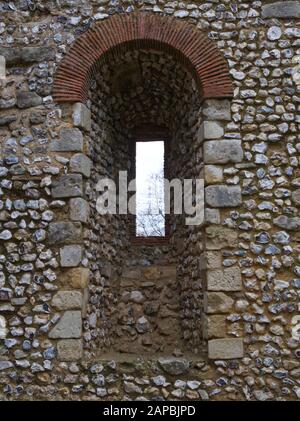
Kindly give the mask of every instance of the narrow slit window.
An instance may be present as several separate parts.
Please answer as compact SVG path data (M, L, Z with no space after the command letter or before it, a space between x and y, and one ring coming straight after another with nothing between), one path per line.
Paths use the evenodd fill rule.
M165 208L164 185L164 141L148 141L146 142L136 142L136 190L136 237L165 237Z

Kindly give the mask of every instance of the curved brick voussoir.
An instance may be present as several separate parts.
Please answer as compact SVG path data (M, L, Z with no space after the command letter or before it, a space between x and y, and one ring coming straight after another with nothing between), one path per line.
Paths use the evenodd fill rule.
M144 13L136 13L128 15L116 15L96 25L78 38L58 68L55 78L53 90L53 95L56 102L78 102L85 103L91 78L98 65L125 51L141 48L146 49L156 49L161 50L172 55L192 73L197 83L202 99L215 98L229 98L233 96L233 87L228 69L227 63L213 42L208 39L206 35L200 32L195 26L171 17L161 16Z

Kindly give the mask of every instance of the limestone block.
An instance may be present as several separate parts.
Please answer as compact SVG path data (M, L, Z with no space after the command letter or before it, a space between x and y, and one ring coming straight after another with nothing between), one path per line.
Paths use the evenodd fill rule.
M221 166L209 165L205 165L204 171L205 177L205 182L208 186L208 184L222 183L223 181L223 169Z
M0 47L0 55L4 56L8 65L19 64L24 64L36 62L47 61L55 59L55 49L47 44L47 46L29 47L24 47L20 48L14 47L15 48L9 47Z
M59 222L53 222L49 224L48 238L49 244L57 244L75 242L80 240L82 235L82 228L81 223L77 222L74 223L70 222L63 221Z
M241 190L240 186L215 185L205 187L205 201L207 205L216 208L234 207L238 206L242 203L242 199Z
M42 104L42 99L36 92L32 92L20 91L17 95L17 104L18 108L24 109L27 108L34 107L38 106Z
M82 340L80 339L67 339L63 340L59 340L57 343L57 347L58 359L62 361L74 361L78 360L82 358L83 350Z
M231 119L231 107L230 102L229 100L225 100L209 99L204 102L203 109L203 116L208 120L219 120L230 121Z
M84 130L89 131L91 130L91 112L84 104L80 103L75 103L73 106L73 116L72 114L73 120L73 124L77 127L83 128Z
M208 359L234 359L243 358L243 339L213 339L208 341Z
M204 315L203 318L203 335L205 339L218 338L224 338L226 335L226 316L222 315L209 315L211 316Z
M218 209L214 209L206 208L205 211L205 222L208 224L220 224L221 220L220 212Z
M221 138L224 134L224 130L223 126L219 123L215 121L204 121L201 126L200 131L204 140L213 139L217 139Z
M76 128L63 128L60 132L60 138L61 139L52 141L51 146L51 151L60 152L81 152L83 149L83 136L80 130Z
M230 267L225 269L209 270L207 272L207 287L208 291L240 291L242 288L242 283L241 272L238 267Z
M76 338L80 338L82 334L82 318L81 311L76 310L72 311L66 311L62 316L58 322L54 327L49 333L49 338L53 339L57 339L64 338L62 339Z
M6 61L4 56L0 55L0 79L5 79L6 75Z
M237 139L227 139L223 140L217 140L205 141L203 150L204 154L204 164L218 164L237 163L242 162L243 158L243 150L241 144L241 140Z
M83 182L81 174L68 174L62 176L58 179L53 181L52 188L52 198L63 198L81 196L83 195Z
M265 18L279 18L286 19L293 18L291 19L300 18L300 2L298 1L278 1L273 3L264 5L262 7L262 17Z
M70 216L71 220L80 222L87 223L89 217L90 209L89 205L87 201L81 198L72 198L74 199L70 199L69 206L70 204Z
M238 234L237 230L233 230L233 229L215 225L214 227L213 225L206 228L205 233L206 231L206 250L221 250L222 248L233 247L237 247Z
M79 268L73 268L66 271L61 274L59 278L61 285L72 288L77 289L85 289L88 285L90 272L89 274L89 269L81 267L77 267Z
M78 245L70 245L64 247L60 249L60 258L61 266L64 267L75 267L79 265L81 261L82 257L82 247Z
M234 303L234 300L223 292L205 292L204 295L204 301L203 299L204 309L205 313L209 314L228 313L232 310L232 307Z
M91 160L84 154L79 153L74 155L73 155L70 161L70 170L75 173L80 173L84 175L86 177L90 177L92 164Z
M58 291L54 296L51 303L52 306L59 310L81 309L82 309L83 303L83 296L81 292L79 291Z

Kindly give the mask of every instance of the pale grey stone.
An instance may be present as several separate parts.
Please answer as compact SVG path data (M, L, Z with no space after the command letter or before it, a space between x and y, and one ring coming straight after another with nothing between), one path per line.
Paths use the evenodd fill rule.
M82 247L78 245L70 245L64 247L60 249L60 256L61 266L64 267L75 267L79 265L81 261L82 257Z
M57 180L54 180L52 184L52 198L64 198L71 197L82 196L83 192L83 183L81 174L68 174L64 175Z
M297 230L300 228L300 218L298 217L288 217L284 215L281 215L273 220L274 225L278 226L281 228L288 230L296 231Z
M0 55L0 79L4 79L6 76L6 61L4 56Z
M162 369L169 374L174 375L178 375L187 373L189 370L189 363L186 359L171 357L162 357L158 359L158 362Z
M205 196L206 204L212 208L231 207L235 207L241 204L242 202L241 190L240 186L215 185L205 187Z
M48 239L50 244L55 244L75 242L81 239L82 232L82 228L80 223L76 222L74 223L66 221L59 222L53 222L49 224Z
M243 339L214 339L208 341L208 359L232 359L243 358L244 351L243 350Z
M52 151L63 152L81 152L83 149L83 137L82 133L79 129L75 128L63 128L60 132L60 138L61 139L52 141L51 145L51 149Z
M262 17L265 18L280 18L287 19L291 18L293 19L300 18L300 2L298 1L280 1L269 4L263 5L262 8Z
M90 209L89 205L87 201L81 198L72 198L69 203L70 207L70 216L71 220L76 221L87 223L89 216Z
M210 184L221 183L223 182L223 169L221 166L211 165L205 165L204 169L205 179L206 184Z
M49 333L49 338L54 339L61 339L80 338L82 333L82 318L81 311L76 310L74 311L66 311L62 316L58 322L54 327Z
M13 367L14 366L12 362L5 360L1 360L0 363L0 371L8 369Z
M79 291L58 291L54 296L51 303L53 307L58 308L56 309L60 310L81 309L83 304L82 293Z
M91 112L84 104L80 103L75 103L73 106L73 124L77 127L83 128L84 130L89 131L91 130Z
M70 161L70 170L75 173L80 173L84 175L86 177L90 177L92 164L91 160L84 154L79 153L74 155L73 155Z
M17 106L22 109L38 106L42 104L42 98L35 92L30 92L20 91L17 95Z
M81 359L83 354L83 347L82 340L80 339L62 339L64 340L59 340L57 343L57 351L58 359L62 361L75 361Z
M242 283L241 272L238 267L230 267L225 269L207 270L207 287L208 291L240 291L242 288Z
M219 120L230 121L231 119L231 110L230 101L228 100L224 100L210 99L205 101L203 108L203 113L204 117L208 120Z
M241 141L238 139L228 139L224 140L218 140L206 141L204 144L204 160L205 164L216 164L237 163L242 162L243 158L243 150L241 145Z
M292 192L292 199L294 203L298 206L300 206L300 189L298 189Z
M221 138L224 134L224 130L223 126L219 123L214 121L204 121L201 126L200 130L203 139L217 139Z
M8 332L6 320L3 316L0 316L0 339L5 339L7 335Z
M267 36L270 41L272 41L280 39L281 35L282 35L282 31L280 27L276 26L273 26L269 28L267 32Z
M218 209L214 209L206 208L205 211L205 222L209 224L220 224L221 219L220 212Z

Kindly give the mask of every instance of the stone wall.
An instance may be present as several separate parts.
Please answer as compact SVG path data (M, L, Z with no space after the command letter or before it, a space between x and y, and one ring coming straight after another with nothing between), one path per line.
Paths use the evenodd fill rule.
M299 1L278 2L213 0L190 2L122 2L87 0L29 2L21 1L0 2L0 323L0 399L201 399L290 400L299 398L299 338L297 331L299 304L299 67ZM59 64L79 36L102 21L107 22L118 13L144 12L161 17L173 16L178 22L191 24L214 45L225 59L234 85L233 98L220 100L207 97L203 104L198 127L192 112L196 103L191 91L186 90L193 100L187 105L175 83L184 83L182 76L165 84L164 92L172 86L168 97L181 104L168 115L174 134L173 139L186 163L181 174L201 174L206 181L205 237L201 230L183 231L166 252L177 266L182 339L198 353L195 358L183 352L182 358L152 356L144 359L104 355L114 347L108 340L111 323L104 311L116 299L108 283L120 258L128 259L128 250L116 241L121 222L115 221L108 230L108 224L96 220L92 200L95 171L107 170L111 153L123 168L122 150L107 141L106 133L98 132L100 110L90 100L85 104L58 104L52 97L53 80ZM150 253L131 248L134 258ZM108 239L100 243L100 228ZM182 143L196 149L180 150ZM176 262L176 250L185 250ZM161 120L167 122L168 113L161 113ZM201 173L201 151L205 170ZM95 81L90 89L99 90ZM118 139L109 127L114 142ZM181 109L184 117L176 119ZM116 77L117 86L123 77Z

